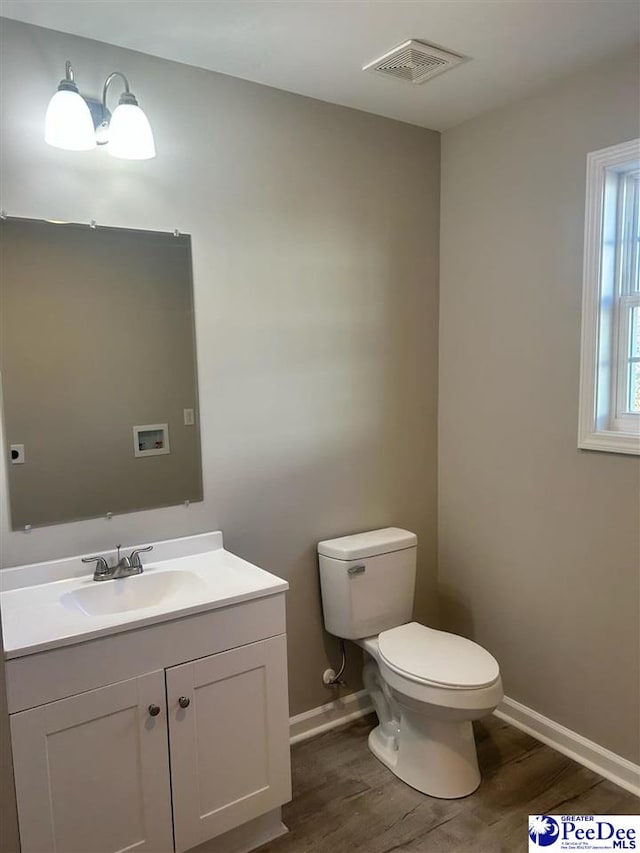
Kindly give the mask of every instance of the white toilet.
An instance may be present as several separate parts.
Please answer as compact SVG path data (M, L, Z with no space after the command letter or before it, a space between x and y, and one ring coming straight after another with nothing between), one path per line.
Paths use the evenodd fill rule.
M416 534L397 528L387 528L320 542L318 548L325 627L332 635L357 642L369 654L362 676L380 723L369 735L369 746L374 755L402 780L423 793L440 798L461 798L473 792L481 782L471 721L491 713L504 696L498 663L489 652L470 640L412 622L417 543Z

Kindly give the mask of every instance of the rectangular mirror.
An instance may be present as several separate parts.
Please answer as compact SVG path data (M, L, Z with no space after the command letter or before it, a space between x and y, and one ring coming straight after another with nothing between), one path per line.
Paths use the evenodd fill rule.
M0 362L2 373L5 441L12 529L45 525L203 500L202 487L190 236L164 233L7 218L0 222L1 257L0 280Z

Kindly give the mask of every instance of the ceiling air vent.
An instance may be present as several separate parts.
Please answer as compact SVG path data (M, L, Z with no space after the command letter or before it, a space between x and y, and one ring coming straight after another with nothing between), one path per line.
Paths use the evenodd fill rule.
M464 61L464 57L437 48L417 40L408 40L396 47L379 58L363 66L363 71L368 71L398 78L416 84L422 83L448 70Z

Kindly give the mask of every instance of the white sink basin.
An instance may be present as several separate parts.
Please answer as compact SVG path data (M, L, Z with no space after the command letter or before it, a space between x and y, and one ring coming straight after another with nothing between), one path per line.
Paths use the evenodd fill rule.
M206 583L191 571L169 571L152 574L142 574L120 579L95 582L90 586L77 589L62 596L61 600L64 606L75 610L79 609L88 616L108 615L161 605L165 600L186 595L196 595L206 590Z
M153 561L145 565L143 574L95 583L79 556L49 562L4 569L0 574L0 601L5 658L10 659L186 616L286 591L287 582L224 550L221 532L210 532L183 538L154 543ZM111 562L118 557L114 550L104 554Z

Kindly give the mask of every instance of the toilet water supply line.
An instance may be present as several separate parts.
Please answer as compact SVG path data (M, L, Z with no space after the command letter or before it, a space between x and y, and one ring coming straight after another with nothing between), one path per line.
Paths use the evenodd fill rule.
M345 685L345 682L342 677L346 666L346 653L345 642L342 638L340 641L341 657L342 655L340 670L336 673L331 669L324 670L323 681L326 686L332 687Z

